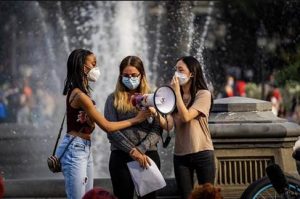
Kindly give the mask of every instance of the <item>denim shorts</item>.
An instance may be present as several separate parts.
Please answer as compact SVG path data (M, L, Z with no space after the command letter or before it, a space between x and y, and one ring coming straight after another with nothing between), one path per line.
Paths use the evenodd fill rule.
M71 144L68 147L68 148L61 159L62 172L64 176L65 182L65 186L67 197L69 199L81 199L86 192L93 188L93 159L91 151L91 141L83 139L79 137L75 137ZM67 145L74 136L66 134L63 139L56 151L56 156L60 157Z

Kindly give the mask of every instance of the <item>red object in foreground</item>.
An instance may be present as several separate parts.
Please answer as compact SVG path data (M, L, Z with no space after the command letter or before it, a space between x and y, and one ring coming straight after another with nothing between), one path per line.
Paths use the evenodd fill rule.
M117 199L117 197L116 197L109 192L102 188L98 187L97 187L95 188L94 188L87 192L83 197L83 199Z
M4 184L2 176L0 176L0 198L3 198L4 192Z

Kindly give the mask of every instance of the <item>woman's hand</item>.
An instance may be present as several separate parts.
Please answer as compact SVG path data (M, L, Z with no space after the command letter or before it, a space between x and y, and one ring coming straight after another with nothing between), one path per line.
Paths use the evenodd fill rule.
M174 126L173 117L170 115L166 115L166 117L161 116L161 114L153 107L148 107L148 108L150 111L153 117L158 121L160 126L167 131L171 130L171 128L172 130Z
M149 117L151 117L151 111L148 109L144 110L140 110L136 116L136 119L140 122L142 122Z
M151 164L151 163L148 156L144 154L142 154L142 158L138 161L141 167L145 169L147 169Z
M155 108L153 107L148 107L149 111L151 112L151 116L156 117L157 117L157 113L158 114Z
M150 160L148 156L144 154L143 157L144 155L145 162L148 169L148 165L151 166L151 164Z
M129 154L134 160L139 161L143 159L143 154L139 152L136 148L133 148L130 152Z
M174 91L176 95L180 95L180 86L178 77L174 75L173 77L170 85Z
M132 158L133 159L137 161L138 163L139 161L140 166L145 169L148 168L148 164L151 165L150 161L148 157L148 156L145 155L140 152L135 148L134 148L129 152L131 153L129 153Z

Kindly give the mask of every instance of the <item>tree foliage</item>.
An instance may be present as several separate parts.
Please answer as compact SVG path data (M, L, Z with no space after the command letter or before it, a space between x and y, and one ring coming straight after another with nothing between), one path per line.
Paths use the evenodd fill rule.
M282 56L285 61L287 64L284 68L278 71L277 71L276 75L277 83L280 85L284 85L288 83L291 83L296 82L300 83L300 45L299 45L296 52L295 53L291 53L283 52L283 54Z
M291 78L295 81L299 81L299 77L296 77L299 72L299 59L300 27L300 2L291 0L268 0L264 1L242 0L244 1L236 0L232 1L224 1L220 3L220 10L222 13L222 19L226 25L227 31L224 44L219 43L220 47L226 46L226 51L221 51L220 49L216 49L220 55L220 61L224 64L240 66L242 70L249 69L254 71L253 81L259 83L262 79L266 80L271 73L282 70L279 74L282 83ZM267 43L261 49L258 45L258 38L263 36ZM261 77L261 70L265 70L264 77ZM264 34L262 35L262 24L264 28Z

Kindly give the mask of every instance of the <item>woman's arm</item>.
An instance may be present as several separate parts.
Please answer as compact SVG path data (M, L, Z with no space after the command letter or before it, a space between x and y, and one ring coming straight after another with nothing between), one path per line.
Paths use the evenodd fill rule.
M91 100L87 95L81 92L76 96L78 103L83 110L87 113L88 117L92 120L102 129L108 133L111 133L121 129L127 128L131 126L139 123L143 121L148 117L150 116L150 111L139 111L139 112L136 117L126 120L115 122L111 122L107 120L106 119L100 112L98 112Z
M119 131L116 131L118 132L108 134L107 136L110 141L114 146L123 151L127 153L131 153L130 152L135 146L130 140ZM117 111L114 106L113 104L114 100L113 95L114 94L109 95L105 103L104 111L104 115L107 120L112 121L118 121L118 118Z
M199 113L196 109L192 108L187 109L182 99L181 94L177 95L176 93L176 104L178 112L178 113L180 117L183 122L188 122L195 118L199 115Z
M128 138L119 131L116 131L118 132L107 134L108 138L113 145L119 149L129 154L134 160L138 161L140 165L144 168L147 168L150 163L147 157L140 151L139 150ZM104 116L110 121L118 121L117 111L114 107L113 103L113 99L114 99L112 95L109 95L105 103L104 114Z
M195 110L197 109L191 108L187 109L183 101L180 91L180 87L178 77L174 76L171 83L171 87L172 87L175 93L176 99L176 104L178 112L178 113L180 117L183 122L188 122L193 119L197 117L199 115L199 111Z

